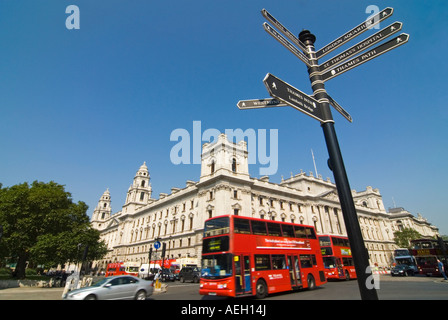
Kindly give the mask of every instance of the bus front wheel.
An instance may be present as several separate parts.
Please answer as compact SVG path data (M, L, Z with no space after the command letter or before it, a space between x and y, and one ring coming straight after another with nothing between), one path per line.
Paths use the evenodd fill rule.
M266 297L268 293L268 289L265 281L260 279L260 280L257 281L256 288L256 298L258 299L262 299Z

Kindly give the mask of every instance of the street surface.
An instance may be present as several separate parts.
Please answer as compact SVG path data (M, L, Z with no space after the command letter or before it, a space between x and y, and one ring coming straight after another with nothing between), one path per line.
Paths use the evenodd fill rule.
M419 276L411 277L392 277L389 275L380 275L380 287L377 291L380 300L448 300L448 281L444 281L443 278ZM268 296L265 300L360 300L358 284L356 280L351 281L329 282L323 286L310 291L306 290L277 294ZM168 300L234 300L229 298L203 296L199 295L199 284L189 283L181 283L177 281L167 283L168 287L166 293L157 293L146 299L151 301ZM63 288L11 288L0 290L0 300L61 300ZM245 297L244 301L249 300Z

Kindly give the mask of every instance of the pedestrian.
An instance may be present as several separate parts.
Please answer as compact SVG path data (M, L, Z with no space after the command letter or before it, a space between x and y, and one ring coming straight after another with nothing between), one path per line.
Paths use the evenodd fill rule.
M438 266L439 270L444 278L444 280L448 280L448 279L445 273L444 265L438 258L437 263L438 261Z
M154 279L154 281L156 281L160 279L161 282L162 278L161 280L162 273L162 270L160 269L159 269Z

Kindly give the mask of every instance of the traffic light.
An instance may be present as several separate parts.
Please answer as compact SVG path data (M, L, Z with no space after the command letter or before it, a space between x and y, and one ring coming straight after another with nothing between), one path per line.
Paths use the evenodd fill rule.
M151 261L152 253L152 245L149 250L149 254L148 258L149 260L148 259L149 263Z
M166 257L165 256L166 248L166 243L164 242L162 246L162 258Z

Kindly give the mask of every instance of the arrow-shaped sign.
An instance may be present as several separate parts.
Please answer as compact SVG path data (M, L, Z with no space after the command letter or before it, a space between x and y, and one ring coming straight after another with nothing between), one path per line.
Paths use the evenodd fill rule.
M266 99L242 100L241 100L237 103L237 107L242 110L249 109L265 108L272 107L283 107L288 105L276 99L270 98Z
M319 59L347 42L359 35L373 26L390 17L393 13L393 8L388 7L366 21L357 26L346 33L332 42L325 46L315 53L318 60Z
M322 80L325 81L329 80L364 63L385 53L393 49L406 43L409 39L409 34L403 33L395 38L387 42L356 57L322 74Z
M310 67L311 67L311 63L307 57L291 43L285 38L280 34L272 27L267 23L266 22L263 24L265 31L266 31L279 42L290 51L297 57Z
M353 122L353 120L350 114L344 109L334 100L328 95L327 96L330 103L335 109L336 110L344 117L350 122Z
M380 42L395 33L402 29L402 22L396 22L392 24L371 36L348 49L340 54L329 60L323 63L319 66L321 73L337 65L363 51L375 44Z
M286 28L276 19L265 9L262 9L261 14L267 19L272 23L273 23L275 27L287 37L302 50L302 51L307 52L306 46L293 34Z
M268 73L263 81L268 91L271 96L292 107L304 113L321 122L325 121L323 115L322 108L318 101L312 97L304 93L283 81L269 73Z

